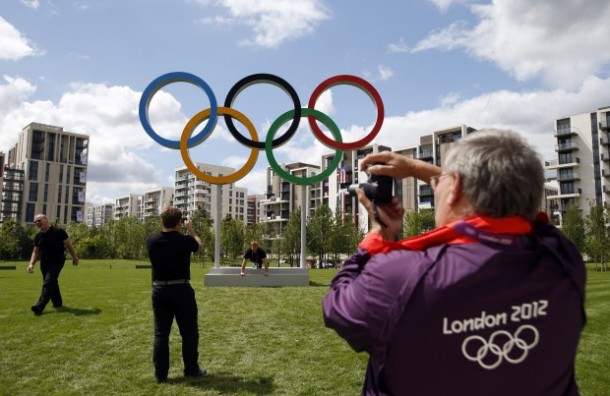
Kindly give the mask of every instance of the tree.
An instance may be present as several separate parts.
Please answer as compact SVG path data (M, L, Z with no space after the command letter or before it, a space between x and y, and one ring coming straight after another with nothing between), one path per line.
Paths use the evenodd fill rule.
M562 226L561 231L566 237L572 241L579 251L583 252L585 249L585 222L582 215L581 209L575 205L569 208L564 215L562 221Z
M610 257L610 229L609 225L610 218L610 214L608 209L598 205L591 207L585 223L587 230L585 240L585 251L589 256L593 260L599 264L599 270L603 271L607 271L607 262Z
M330 246L330 242L328 237L333 227L334 218L333 218L331 209L326 205L322 205L314 211L313 215L309 220L306 227L307 243L307 250L313 255L317 255L320 262L323 261L325 252L329 250Z
M3 261L19 259L21 251L21 241L24 235L24 230L17 221L11 218L7 218L0 225L0 257Z
M227 215L221 224L221 238L223 250L228 257L234 259L242 254L245 240L245 227L243 221L239 219L234 219L229 215Z
M116 239L117 239L116 232L117 220L111 219L104 224L100 227L99 232L100 237L103 244L103 250L101 254L104 258L109 258L114 259L118 257Z
M125 216L116 222L114 229L117 258L124 259L140 259L145 257L145 241L144 228L141 222L136 218L132 216Z
M291 268L294 264L295 258L300 256L301 246L301 208L294 210L290 217L287 226L283 231L284 242L282 246L284 252L288 253L289 261Z
M84 257L88 258L90 257L84 253L88 250L83 246L83 242L87 243L90 242L89 235L90 237L91 232L85 223L79 222L71 222L66 225L65 229L79 257Z
M434 229L435 227L435 214L433 209L423 209L419 212L415 211L405 213L403 229L405 237L413 237Z
M207 211L200 206L192 213L190 220L192 223L194 229L200 237L202 245L199 251L196 255L197 257L202 259L203 263L205 263L206 254L213 262L215 253L215 235L213 231L213 226L214 222Z

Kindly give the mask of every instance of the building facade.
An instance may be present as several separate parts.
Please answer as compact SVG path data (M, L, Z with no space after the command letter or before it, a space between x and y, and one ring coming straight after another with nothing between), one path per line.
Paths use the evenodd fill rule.
M85 222L85 205L89 140L88 135L64 131L62 127L35 123L31 123L20 132L17 143L7 154L4 180L9 175L10 181L3 205L6 213L16 216L20 223L32 222L36 214L45 213L51 221L57 220L61 223L78 222ZM22 202L18 203L20 193Z
M155 216L159 216L164 208L172 205L173 200L174 188L170 187L161 187L159 188L147 191L143 195L141 201L141 205L139 218L142 222L146 217Z
M93 227L98 228L105 224L110 220L114 218L114 204L104 204L98 205L88 206L86 210L87 214L86 221L88 227Z
M557 195L549 195L547 200L557 200L557 207L554 213L555 217L562 218L566 211L573 206L580 208L587 215L591 206L608 206L610 202L610 105L588 113L574 115L555 120L555 133L557 158L545 163L546 169L556 171L556 176L559 187Z
M173 205L179 208L185 215L190 217L198 209L204 209L216 223L217 194L214 194L215 186L207 182L201 180L194 176L186 166L175 169L175 174L174 197ZM225 218L228 215L235 219L239 219L245 222L247 221L247 188L237 187L232 183L230 184L218 185L220 193L219 195L221 212L221 217ZM222 176L234 173L236 169L228 167L201 163L195 163L198 169L206 174L216 176Z
M119 220L123 217L129 216L134 217L140 219L142 196L137 194L130 194L115 198L114 211L113 216L115 220Z
M307 218L311 216L320 203L321 192L320 191L320 183L314 183L310 185L297 185L282 178L273 168L267 167L267 191L264 199L259 201L259 222L269 226L270 236L279 236L283 234L283 230L287 225L291 215L295 210L300 209L305 211ZM320 168L319 166L298 162L299 163L282 164L280 165L283 171L297 178L310 178L320 173ZM303 208L303 192L305 195L305 208Z
M251 225L256 224L260 222L260 214L259 205L262 200L265 199L265 195L261 194L256 194L252 195L247 195L247 213L246 224Z

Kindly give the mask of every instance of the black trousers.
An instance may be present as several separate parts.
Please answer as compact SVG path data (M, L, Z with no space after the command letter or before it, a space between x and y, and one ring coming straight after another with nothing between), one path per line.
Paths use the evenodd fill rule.
M58 280L60 273L64 266L65 262L65 258L59 258L57 259L41 261L41 270L43 278L43 281L41 294L35 306L42 312L50 300L54 307L61 307L63 303Z
M198 311L194 291L190 284L176 284L178 285L153 286L152 293L152 301L154 317L154 333L153 360L156 378L167 378L169 367L169 338L174 317L178 326L182 340L182 355L185 375L195 374L199 371L198 356L199 333L198 328Z

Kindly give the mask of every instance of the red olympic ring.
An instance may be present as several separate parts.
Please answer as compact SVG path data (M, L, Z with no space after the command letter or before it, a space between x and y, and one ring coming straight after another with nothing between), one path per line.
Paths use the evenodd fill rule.
M318 126L316 120L313 116L309 116L308 119L312 131L317 138L319 140L328 147L333 149L354 150L365 146L373 140L380 131L383 123L384 115L384 106L381 97L375 88L365 80L355 76L349 75L337 75L322 82L313 92L310 98L308 105L309 109L314 109L317 100L323 91L335 85L342 84L349 84L361 89L369 95L377 107L377 119L370 133L362 139L354 142L349 142L343 143L334 141L325 135Z

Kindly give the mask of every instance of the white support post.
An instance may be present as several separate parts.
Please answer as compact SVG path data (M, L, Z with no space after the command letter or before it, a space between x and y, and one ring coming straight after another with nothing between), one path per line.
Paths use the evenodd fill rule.
M300 268L306 268L306 229L307 207L307 185L302 185L301 190L302 194L301 195L301 253Z
M220 256L221 242L220 238L221 232L221 190L222 186L216 183L214 190L215 194L216 204L215 210L216 218L214 226L215 232L215 247L214 268L220 268Z

